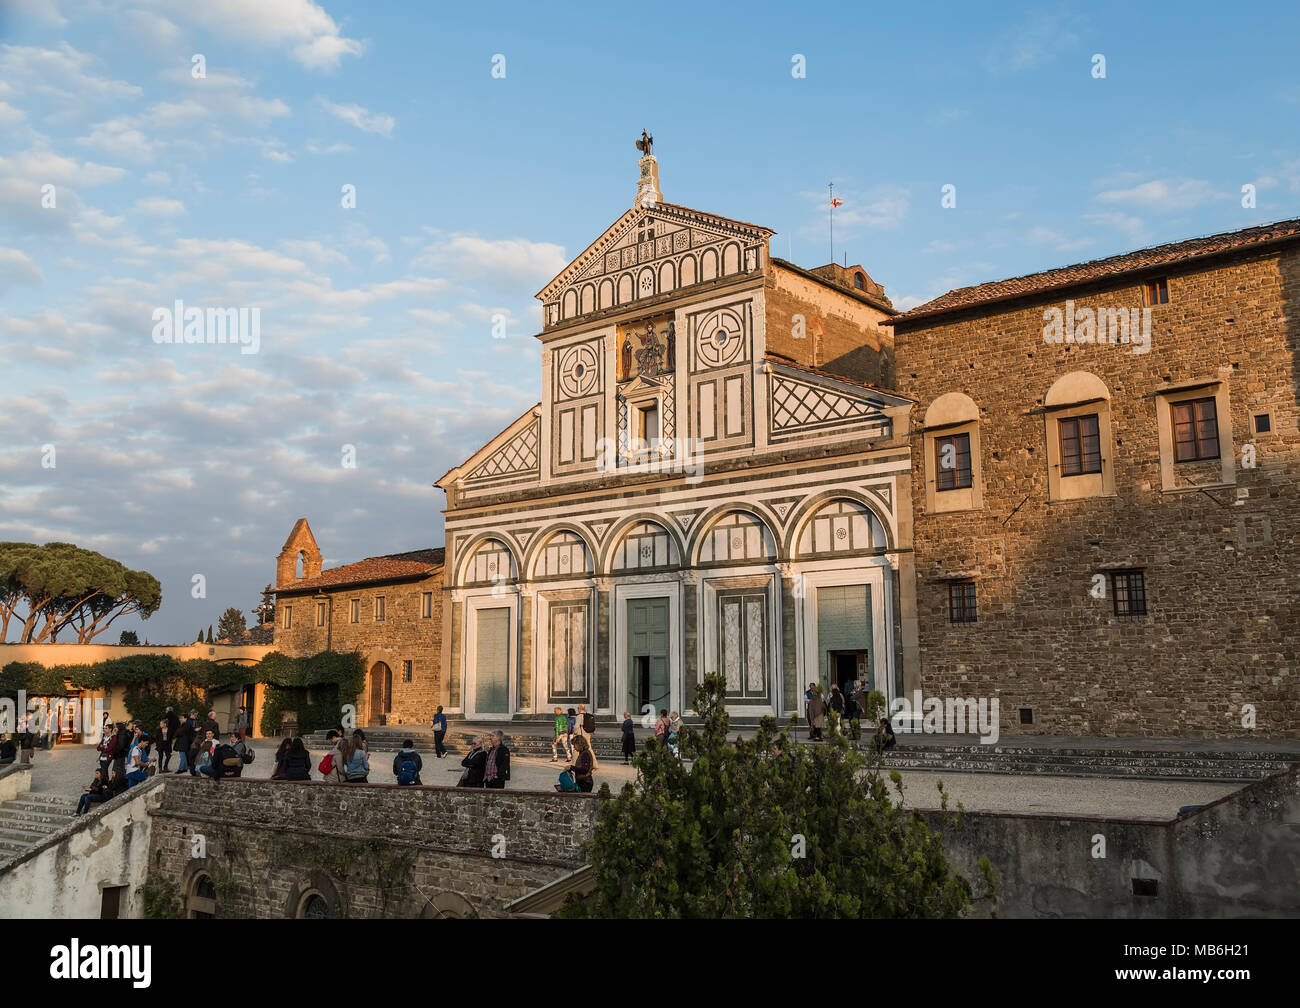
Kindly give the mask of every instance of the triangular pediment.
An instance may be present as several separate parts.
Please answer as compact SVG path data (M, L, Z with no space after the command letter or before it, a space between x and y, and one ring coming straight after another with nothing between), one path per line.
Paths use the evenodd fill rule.
M460 465L442 476L435 484L446 489L451 481L462 479L470 484L532 476L539 474L540 418L539 404L530 409Z
M673 204L661 203L649 206L633 208L622 215L535 296L545 303L557 300L565 289L576 283L590 280L729 239L739 242L744 249L761 244L765 249L767 240L774 232L768 228ZM652 241L647 236L652 225L655 233Z

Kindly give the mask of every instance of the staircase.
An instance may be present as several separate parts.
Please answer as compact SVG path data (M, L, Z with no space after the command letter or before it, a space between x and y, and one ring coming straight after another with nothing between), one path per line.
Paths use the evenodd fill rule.
M77 799L60 795L27 792L12 800L0 804L0 862L6 861L33 846L71 821L77 804Z
M1253 749L1218 746L1212 741L1174 748L1161 748L1136 741L1119 746L1017 743L986 745L948 740L943 742L927 741L925 736L900 735L898 747L888 753L883 764L888 768L956 774L977 773L1069 777L1088 777L1233 783L1258 780L1300 762L1300 743L1285 749ZM422 754L433 752L433 734L427 727L363 728L372 751L395 753L408 738ZM551 734L528 723L509 722L502 725L508 747L517 756L551 759ZM621 734L617 724L601 724L592 739L598 761L621 759ZM444 743L449 754L464 755L477 735L489 730L486 726L451 722ZM326 748L325 733L318 732L304 740L318 757ZM637 749L642 750L650 733L637 727Z

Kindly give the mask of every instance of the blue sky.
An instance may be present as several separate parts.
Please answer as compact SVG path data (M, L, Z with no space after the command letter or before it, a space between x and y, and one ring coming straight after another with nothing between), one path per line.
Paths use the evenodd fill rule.
M1300 10L1293 4L1185 4L909 5L685 4L450 4L269 0L0 0L0 539L73 541L153 572L164 582L164 608L138 630L153 641L186 641L230 605L252 608L296 517L308 516L329 564L441 543L443 494L429 486L539 398L536 291L633 202L639 130L654 133L665 199L773 227L772 251L809 267L827 262L826 183L836 185L836 258L862 263L901 308L973 283L1300 214ZM180 298L190 305L261 308L261 350L154 343L151 312ZM506 316L506 339L491 338L493 315ZM956 186L956 207L940 207L942 186ZM195 573L206 579L206 598L190 597ZM341 207L342 186L355 186L356 207ZM1256 186L1256 207L1242 207L1244 184ZM1105 56L1105 78L1093 77L1094 54Z

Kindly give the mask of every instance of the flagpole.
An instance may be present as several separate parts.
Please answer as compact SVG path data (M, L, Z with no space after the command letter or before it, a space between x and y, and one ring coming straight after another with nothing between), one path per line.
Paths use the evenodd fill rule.
M828 204L829 241L830 245L830 261L833 265L834 258L833 249L833 212L834 206L833 187L833 183L828 183Z

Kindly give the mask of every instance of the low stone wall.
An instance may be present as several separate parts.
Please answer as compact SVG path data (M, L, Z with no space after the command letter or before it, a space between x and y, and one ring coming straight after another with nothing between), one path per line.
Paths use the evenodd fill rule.
M219 912L236 917L296 917L314 892L333 912L351 917L504 916L503 905L581 866L595 822L596 800L590 796L536 792L244 780L219 782L182 776L168 778L162 803L153 813L157 870L186 901L204 873L217 884Z
M978 895L985 891L977 867L981 854L988 857L998 878L996 903L980 902L976 912L1004 917L1172 918L1293 917L1300 906L1300 768L1292 767L1171 821L965 812L956 828L949 813L923 812L932 827L940 831L948 860L972 881Z
M40 843L0 865L0 919L99 919L105 887L124 887L118 916L139 918L143 911L140 893L149 865L151 819L148 811L161 799L164 779L155 777L67 824Z
M30 789L31 773L31 763L14 763L0 769L0 802L9 801Z

